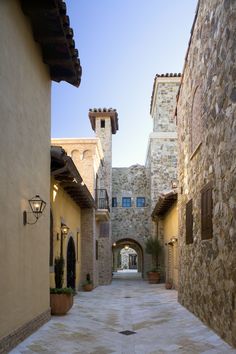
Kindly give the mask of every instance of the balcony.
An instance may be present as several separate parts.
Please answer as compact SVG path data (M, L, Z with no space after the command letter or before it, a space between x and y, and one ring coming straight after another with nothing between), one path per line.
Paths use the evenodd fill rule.
M109 198L106 189L96 189L95 192L96 213L96 220L101 221L108 221L110 218L110 213Z

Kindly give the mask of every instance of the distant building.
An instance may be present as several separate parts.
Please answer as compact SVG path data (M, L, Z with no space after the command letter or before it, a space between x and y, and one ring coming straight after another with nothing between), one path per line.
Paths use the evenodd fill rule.
M116 245L113 248L113 268L115 271L119 263L121 250L126 244L137 252L137 262L139 271L146 277L146 272L152 268L151 257L145 253L145 240L150 236L156 237L160 238L164 248L163 224L161 219L155 222L152 221L151 215L161 194L167 190L171 189L177 178L177 142L176 123L174 115L176 103L176 98L181 78L181 74L168 74L164 75L156 75L154 82L152 95L150 112L153 120L153 132L150 134L149 139L145 166L135 165L125 168L112 168L112 243ZM170 240L174 235L169 235ZM165 239L165 243L171 241ZM163 276L168 277L165 273ZM162 263L165 262L163 258Z
M0 141L0 164L1 168L0 179L0 218L2 229L0 236L0 253L1 287L0 299L1 307L0 336L0 353L6 353L13 347L50 318L49 295L49 254L50 194L50 125L51 79L58 82L62 80L66 81L77 87L80 85L81 69L73 39L73 31L69 26L69 19L66 15L66 4L62 1L42 1L11 0L0 2L0 21L1 25L0 38L1 46L0 57L1 77L0 114L1 118ZM36 219L31 212L29 200L38 194L46 203L46 207L40 219L34 224L30 225L25 222L35 223Z
M180 265L179 290L179 301L228 342L236 347L236 147L236 71L235 60L236 12L235 1L208 1L199 1L186 57L182 80L179 93L177 106L179 171L179 194L178 198L179 222Z
M63 147L67 153L72 159L83 179L84 183L88 188L95 200L96 206L93 222L89 221L90 227L90 238L94 240L90 248L88 247L83 251L85 259L90 259L90 264L94 266L91 272L92 278L95 286L111 283L112 270L111 241L111 218L110 214L111 208L111 195L112 185L111 181L112 161L112 134L116 134L118 127L118 115L115 109L107 109L94 109L89 111L89 117L92 128L95 132L96 138L55 139L52 139L52 144Z
M83 180L71 158L65 152L61 147L51 147L51 203L50 226L50 287L55 287L54 264L55 258L62 257L65 263L63 281L64 279L64 287L71 287L76 290L86 278L88 272L93 280L93 271L96 267L96 254L93 234L91 232L94 221L95 209L95 202L87 187L83 184ZM66 233L62 233L65 226L69 229Z

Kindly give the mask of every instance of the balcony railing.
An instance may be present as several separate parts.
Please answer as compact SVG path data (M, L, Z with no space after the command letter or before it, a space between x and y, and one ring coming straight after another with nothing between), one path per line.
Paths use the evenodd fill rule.
M96 205L97 209L104 209L110 211L109 202L109 198L106 189L96 189L95 193L96 197Z

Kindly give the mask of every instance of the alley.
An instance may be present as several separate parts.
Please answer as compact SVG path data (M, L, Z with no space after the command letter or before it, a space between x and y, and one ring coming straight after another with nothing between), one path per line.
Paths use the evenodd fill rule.
M10 352L11 354L54 353L80 354L91 353L103 354L114 353L132 354L137 353L141 354L154 353L158 354L165 353L184 353L225 354L236 353L236 351L223 341L183 307L177 303L177 292L173 290L166 290L163 284L151 285L144 281L130 278L124 279L115 279L110 286L101 286L90 292L79 292L75 297L74 305L70 312L64 317L54 317L34 334L27 339ZM133 334L122 334L121 331L133 331Z

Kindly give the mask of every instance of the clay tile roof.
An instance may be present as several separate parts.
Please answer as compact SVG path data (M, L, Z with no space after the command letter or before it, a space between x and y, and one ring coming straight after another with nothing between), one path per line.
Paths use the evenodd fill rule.
M95 130L95 121L97 117L110 117L111 121L112 134L116 134L116 132L119 128L118 123L118 114L116 110L117 109L110 108L106 109L108 108L92 108L94 109L89 109L89 117L91 124L93 130Z
M163 216L170 208L177 199L177 197L178 195L176 190L171 190L171 191L161 194L157 201L156 205L151 215L153 219L154 218L159 216Z
M166 78L170 77L172 78L177 77L181 77L181 73L168 73L164 74L156 74L155 78L154 79L153 87L152 91L150 107L150 115L151 113L154 97L154 94L156 82L158 78Z
M23 12L30 18L35 41L41 45L42 51L43 62L49 66L51 79L57 82L65 81L77 87L80 85L82 70L78 55L78 51L75 47L75 42L73 38L74 33L72 28L70 28L70 22L69 18L66 14L66 3L62 0L20 0Z

